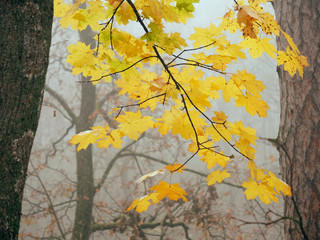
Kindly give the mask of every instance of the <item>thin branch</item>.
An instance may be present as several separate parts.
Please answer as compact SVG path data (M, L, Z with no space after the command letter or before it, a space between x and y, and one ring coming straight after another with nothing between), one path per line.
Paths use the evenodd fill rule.
M106 77L115 75L126 71L133 67L140 62L147 59L152 58L157 58L157 56L149 56L145 57L139 60L128 67L122 70L116 72L101 76L99 79L97 79L86 81L77 81L80 83L85 83L99 81L104 78Z
M59 223L59 220L56 214L56 212L54 208L54 206L51 200L50 196L45 187L41 179L37 173L36 176L38 179L44 191L49 203L49 209L52 210L52 213L54 217L56 222L61 235L64 240L66 239L63 231ZM35 169L35 168L32 162L29 163L32 165L33 169Z
M184 222L170 223L172 222L163 221L159 221L157 222L143 223L137 226L142 229L153 229L159 226L167 226L171 228L177 227L180 226L184 229L186 239L191 240L188 234L188 227ZM120 222L122 223L115 222L100 224L93 224L91 227L91 231L92 233L98 231L111 230L115 230L121 226L119 225L126 225L131 226L133 222L129 221L127 222Z
M101 179L95 188L97 190L94 192L98 192L101 188L106 180L113 166L118 159L121 158L121 153L125 151L129 148L134 144L137 142L135 141L132 142L120 150L110 161L106 169L103 174L102 178ZM142 134L138 140L142 137L144 136Z
M160 163L164 165L167 165L172 164L168 162L142 153L132 152L128 152L130 153L124 153L119 156L119 158L131 156L131 157L134 155L139 157L143 157L144 158L149 159L152 161ZM207 177L207 174L199 172L195 170L187 168L186 168L182 170L193 173L202 177ZM231 183L228 182L224 180L222 183L230 186L233 187L244 190L244 189L242 186ZM193 157L192 155L191 157Z
M126 108L135 106L139 106L146 102L155 98L161 97L162 96L166 96L166 93L162 93L162 94L157 95L144 100L144 101L134 104L120 106L117 108L121 108L120 109L116 116L114 117L117 118L119 116L123 108ZM165 100L165 97L164 98Z
M110 23L111 21L110 34L110 39L111 45L111 49L113 49L112 44L112 27L115 15L119 8L125 0L122 0L115 9L110 19L109 20L101 30L98 34L97 37L97 45L96 56L98 55L100 42L99 41L100 37L100 33L106 29Z
M46 91L59 102L64 109L68 114L73 121L75 122L77 118L76 116L64 99L55 91L46 84L45 83L45 88L44 86L45 91Z

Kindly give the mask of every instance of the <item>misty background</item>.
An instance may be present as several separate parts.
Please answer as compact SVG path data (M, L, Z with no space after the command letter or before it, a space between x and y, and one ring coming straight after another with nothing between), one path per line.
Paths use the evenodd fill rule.
M73 76L71 66L65 62L67 54L66 46L79 41L79 34L71 29L60 29L58 19L54 19L52 43L50 53L50 63L47 75L46 88L39 124L28 169L29 175L25 188L21 226L21 239L69 239L73 231L75 208L77 179L76 148L68 142L75 133L75 123L70 116L70 112L79 117L82 94L80 76ZM136 198L144 195L144 184L136 185L135 180L144 174L165 167L163 163L150 160L153 158L170 163L177 162L183 163L191 154L187 151L188 143L176 136L159 137L155 131L148 131L140 141L132 145L132 152L148 155L150 159L144 157L140 159L127 156L116 161L101 188L94 198L93 223L110 222L127 207L126 201L130 203ZM229 68L230 71L245 68L265 84L266 88L261 96L270 106L267 118L251 117L243 108L235 107L234 100L227 104L221 99L216 100L212 111L224 111L231 122L242 120L245 126L257 129L257 162L259 166L272 171L279 177L278 152L267 139L277 138L280 117L279 86L275 60L264 54L261 58L252 60L250 56ZM225 184L215 184L217 197L214 201L214 214L224 219L220 221L238 227L235 233L242 239L282 239L282 225L262 226L255 224L244 224L240 221L224 220L230 215L248 222L270 221L273 216L266 215L273 212L281 215L283 211L280 198L280 204L273 203L268 206L261 202L247 201L241 189ZM201 0L196 6L194 18L189 20L186 25L172 24L167 26L167 31L179 31L184 39L194 32L194 27L205 27L212 23L218 24L223 15L234 5L234 0ZM96 87L96 109L94 126L103 125L105 121L112 121L107 116L112 107L117 107L116 90L114 84L101 82ZM99 184L105 173L109 163L120 151L111 147L107 149L99 149L93 146L93 172L95 184ZM228 182L239 186L248 174L246 160L238 157L229 165L232 178ZM205 185L205 178L190 172L185 172L180 179L176 178L182 188L190 187L197 188ZM129 239L125 233L106 231L92 233L90 239ZM204 163L196 157L187 164L187 168L206 174L210 172ZM183 229L167 231L167 239L183 239ZM141 26L134 22L127 26L128 31L135 35L142 35ZM200 230L196 226L191 229L189 236L192 239L199 239ZM181 205L181 211L191 208L190 202ZM236 42L240 34L229 36ZM150 234L147 239L160 239ZM222 145L221 149L228 152L227 146ZM126 145L130 145L132 141L126 138ZM226 229L225 240L230 236ZM265 5L272 12L272 5ZM150 206L150 212L154 211L154 207ZM148 212L140 215L148 216ZM160 229L152 229L157 233ZM216 239L209 236L208 239ZM181 238L176 235L181 234Z

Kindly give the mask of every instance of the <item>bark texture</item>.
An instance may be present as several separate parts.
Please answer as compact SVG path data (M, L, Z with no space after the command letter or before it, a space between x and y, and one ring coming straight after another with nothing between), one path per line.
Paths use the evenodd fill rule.
M21 204L29 159L30 154L37 126L42 102L43 90L48 63L49 50L51 41L51 31L53 15L53 1L49 0L35 1L37 0L14 1L8 1L0 0L0 75L0 166L0 239L17 239L19 230L21 210Z
M280 146L280 164L283 179L292 186L293 196L285 199L285 215L296 219L299 223L288 220L285 223L285 229L286 239L320 239L320 0L278 0L274 2L277 20L284 31L292 37L303 55L307 56L310 67L305 68L303 80L297 73L293 78L281 68L279 68L280 87L281 97L281 115L279 135L278 138ZM277 42L279 49L285 49L288 45L284 38L279 38Z

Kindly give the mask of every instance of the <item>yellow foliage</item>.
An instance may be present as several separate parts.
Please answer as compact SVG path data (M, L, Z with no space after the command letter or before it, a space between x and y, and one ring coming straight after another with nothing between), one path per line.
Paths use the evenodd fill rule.
M154 123L152 120L153 117L146 116L142 116L141 112L139 111L135 113L131 112L125 112L125 114L124 115L120 115L117 120L120 124L119 126L120 130L124 133L130 138L134 140L137 140L139 136L149 128L153 127Z
M151 194L142 197L133 201L131 205L127 208L126 212L131 210L135 208L136 208L136 211L140 213L140 212L145 211L147 210L150 204L155 204L159 202L159 197L158 199L159 194L157 193L149 193ZM153 203L150 202L151 199Z
M150 190L153 190L160 195L156 197L160 200L167 196L170 199L176 201L181 198L183 201L187 201L186 197L183 195L187 195L187 194L180 186L179 188L179 183L175 184L172 184L172 185L166 182L162 181L160 181L158 185L153 186Z
M230 177L230 173L227 172L227 170L220 171L220 169L217 169L219 170L213 172L208 175L207 179L208 185L212 185L216 183L216 182L221 183L225 178L229 178Z
M246 188L245 194L248 199L260 198L262 202L268 204L272 201L277 202L281 191L285 195L291 195L291 188L279 179L271 172L258 167L255 162L256 129L245 127L242 121L229 122L224 112L211 111L216 99L221 96L226 103L233 99L236 107L243 107L251 116L267 117L269 106L261 97L261 93L266 87L263 83L245 69L233 71L232 65L240 59L246 59L245 49L254 58L261 57L265 53L278 60L278 65L284 64L284 68L292 76L298 71L303 77L303 68L309 66L306 57L302 56L292 38L280 29L279 25L272 15L264 10L262 4L268 0L243 1L239 1L235 8L224 15L220 24L194 28L194 32L188 39L184 39L179 32L168 32L165 26L171 22L184 23L193 16L195 5L200 0L141 0L129 1L111 0L107 1L97 0L79 0L67 5L61 0L54 0L55 16L60 18L61 28L70 26L79 32L89 26L95 33L94 39L98 42L96 49L80 42L69 46L67 61L73 68L73 74L88 77L96 84L101 80L109 82L116 76L115 84L120 90L121 99L114 102L128 101L127 105L120 105L115 120L118 124L116 128L111 130L109 126L97 126L73 136L69 143L77 146L78 151L85 149L91 144L97 144L97 147L106 148L110 147L121 148L125 136L135 141L150 128L156 129L162 136L170 132L190 141L188 150L199 156L209 169L217 164L224 169L234 156L227 154L219 149L220 142L226 142L236 152L247 158L250 178L241 185ZM175 201L181 198L186 201L186 193L179 185L161 181L150 189L150 194L135 200L127 210L146 211L150 204L155 204L165 197ZM231 176L227 169L218 170L208 174L207 181L209 185L213 184ZM271 42L272 36L278 36L281 32L289 44L288 49L277 51ZM144 32L137 37L126 31L128 23L139 26ZM229 41L226 32L233 34L239 29L245 37L240 41ZM138 183L164 172L164 168L149 173L139 178ZM177 163L166 167L171 177L179 167L185 164ZM193 41L193 49L184 49L187 45L187 40ZM152 65L156 70L147 70ZM183 167L177 171L183 174ZM152 114L157 114L156 120ZM190 53L187 58L186 52Z

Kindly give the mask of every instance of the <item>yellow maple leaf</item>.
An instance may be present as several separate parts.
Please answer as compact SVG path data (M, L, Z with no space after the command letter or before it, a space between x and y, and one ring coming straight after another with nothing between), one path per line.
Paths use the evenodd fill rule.
M223 55L207 55L202 52L200 53L191 55L194 57L196 61L212 66L212 68L218 70L225 71L229 63L230 64L233 60L234 62L237 58L233 56Z
M255 181L251 179L249 179L249 182L243 182L242 186L246 188L247 188L244 193L245 193L247 200L254 199L259 196L260 200L266 204L270 204L271 201L276 202L278 202L278 198L276 196L277 193L273 190L274 189L263 182L258 183Z
M283 31L281 29L281 32L284 36L289 44L291 48L295 53L300 54L300 50L299 52L298 48L294 42L290 35L289 35Z
M159 201L160 200L167 196L170 199L176 201L181 198L183 201L187 201L186 197L183 195L187 195L187 194L180 186L179 188L179 183L170 185L169 183L162 181L160 181L158 185L153 186L153 187L149 189L152 190L157 191L155 192L159 194L158 197Z
M257 174L257 167L256 163L252 160L249 160L248 164L248 168L250 171L250 175L252 179L255 178L256 178Z
M99 126L94 127L90 128L93 130L89 130L81 132L73 136L71 140L68 142L74 145L79 144L77 147L77 151L80 151L81 149L85 149L87 148L89 144L93 144L97 141L102 138L107 137L108 133L110 130L109 126L106 123L105 127Z
M183 173L182 169L186 168L185 166L181 167L183 165L179 163L180 164L175 164L169 165L166 167L164 168L166 169L172 173L177 172ZM176 169L178 169L179 167L180 169L176 171Z
M195 33L190 35L189 39L194 41L193 45L195 48L207 45L213 43L217 42L217 37L221 35L222 35L222 29L221 27L217 27L213 24L212 23L206 28L195 28L194 27ZM214 44L206 48L208 49L213 47L217 45Z
M246 156L251 159L255 159L255 154L257 151L250 145L250 141L246 139L244 139L240 137L239 141L235 141L235 145L240 151L240 152Z
M212 141L217 142L221 140L225 140L230 141L232 138L232 134L230 130L224 125L220 124L214 124L215 128L214 128L211 126L207 128L205 128L205 132L210 136Z
M228 126L229 126L231 131L235 134L239 136L244 139L246 139L251 143L255 145L255 140L259 139L256 136L256 129L249 127L247 127L245 128L242 122L243 121L238 121L233 124L229 123Z
M145 211L147 210L150 204L155 204L159 202L158 195L160 194L156 193L151 193L138 199L135 199L132 203L127 209L126 212L127 212L135 208L136 208L136 211L140 213L140 212ZM150 202L151 199L153 203Z
M214 111L215 116L211 118L214 122L221 123L222 123L226 122L227 118L227 117L223 111L217 112L219 111Z
M159 130L158 130L162 135L167 134L169 130L172 130L172 134L180 134L182 138L187 139L193 139L195 136L195 134L190 122L190 121L185 111L179 109L179 106L173 106L171 110L169 111L164 111L164 112L161 118L157 119L158 122L155 124L155 128L159 126ZM204 119L200 117L200 113L193 109L189 110L189 114L197 131L201 131L203 127L207 125Z
M281 191L285 196L290 196L292 195L291 188L290 186L275 176L275 174L270 171L267 171L269 175L270 176L266 178L268 185L274 187L276 191L277 191L279 195Z
M220 26L222 26L223 30L227 30L231 33L235 33L239 28L239 24L238 24L236 19L234 17L234 12L233 10L229 10L224 16L222 19L222 23L221 21Z
M244 49L250 49L248 50L252 58L254 58L261 57L263 52L267 53L270 56L275 59L275 55L276 49L273 44L270 43L271 38L258 38L260 37L254 38L246 37L243 41L239 43L239 47L240 46Z
M236 106L243 106L249 114L253 116L258 113L259 117L268 117L267 112L270 107L268 105L265 101L254 96L250 94L245 95L247 96L239 95L238 94L238 98L236 100Z
M212 84L211 88L214 90L222 90L222 94L225 101L226 102L230 102L230 98L232 97L235 99L237 99L240 92L238 87L236 85L232 80L227 82L226 79L221 76L217 77L211 77L214 81Z
M122 138L124 135L119 129L116 129L108 133L105 137L101 139L96 142L98 148L108 148L110 144L111 145L115 148L121 148L122 144L123 143Z
M94 67L95 63L97 63L97 58L93 55L94 51L95 50L90 49L90 45L87 46L86 44L81 42L77 42L77 44L73 44L67 47L69 54L67 57L66 62L70 63L73 67L73 74L78 74L84 71L82 70L88 66L90 66L90 68Z
M77 151L79 151L83 149L85 149L90 145L88 144L93 144L100 138L99 136L94 134L92 130L88 130L88 131L81 132L78 134L74 135L70 141L68 142L74 145L79 144L77 147Z
M134 140L138 139L139 135L146 131L148 129L153 127L154 123L152 120L153 117L146 116L142 117L140 110L135 113L131 112L127 112L123 115L118 116L117 121L120 122L119 127L124 134L130 138Z
M228 173L226 169L222 171L221 172L219 168L218 170L215 171L210 173L207 178L208 185L212 185L216 183L216 182L221 183L225 178L229 178L230 177L230 173Z
M246 90L254 96L258 98L261 98L261 94L260 93L266 88L262 81L256 79L255 75L252 74L247 72L245 68L244 70L240 71L238 71L232 75L230 79L239 87L245 87Z
M229 160L230 162L230 158L226 156L224 156L224 152L223 151L218 153L212 152L214 151L206 150L203 155L205 155L200 159L205 163L207 163L207 168L210 169L216 165L217 164L220 166L225 167L228 163Z
M284 70L288 72L292 77L296 72L298 70L301 77L303 77L303 68L309 66L307 59L305 56L299 55L288 47L286 52L282 51L278 51L277 53L278 53L277 59L278 65L280 65L284 64Z

